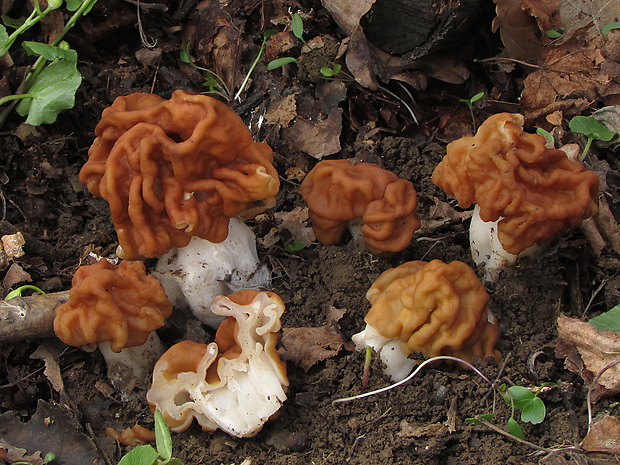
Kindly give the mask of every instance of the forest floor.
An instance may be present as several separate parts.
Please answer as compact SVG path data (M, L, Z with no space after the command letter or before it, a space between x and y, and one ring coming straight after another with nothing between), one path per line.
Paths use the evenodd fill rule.
M472 105L477 126L491 114L505 111L525 113L528 132L540 126L555 135L556 146L586 143L584 138L567 129L569 118L620 104L620 29L601 36L593 27L608 19L592 15L581 20L550 14L553 2L498 2L462 2L477 9L476 20L427 39L435 46L412 55L398 71L372 55L351 18L338 17L330 0L203 1L183 12L188 1L141 2L139 19L134 1L101 0L66 38L79 55L78 68L83 77L74 108L61 113L55 123L36 127L27 126L16 112L0 127L0 180L2 235L21 230L26 239L25 253L2 272L3 293L27 283L49 292L68 290L75 270L94 255L113 258L117 243L106 201L92 196L78 180L101 113L117 96L149 91L168 99L175 89L197 92L218 91L228 95L228 104L245 120L255 139L271 145L282 184L275 208L248 223L257 235L259 257L271 268L271 288L287 305L282 320L284 329L329 327L335 336L305 368L288 361L289 391L279 414L254 438L237 439L220 431L203 432L197 424L173 436L173 454L187 464L365 464L586 464L619 463L613 448L605 453L585 453L579 446L588 431L588 383L555 355L559 315L585 320L620 304L620 268L613 228L620 213L620 163L611 145L593 144L584 164L598 173L611 231L598 249L580 229L561 235L536 259L524 259L487 288L491 308L499 323L501 360L477 361L478 368L492 381L533 388L552 382L540 395L548 409L545 420L537 425L520 422L528 444L464 420L496 409L493 423L504 430L511 410L476 373L455 366L433 365L404 385L375 396L336 405L331 401L389 385L378 358L373 359L368 387L361 387L364 356L349 340L362 329L369 306L364 294L383 271L411 260L459 260L473 266L468 239L469 215L430 180L450 141L473 133L472 116L463 101L482 91L485 95ZM107 427L118 431L139 424L153 430L153 416L142 393L124 402L109 384L102 355L67 346L52 337L0 344L0 450L38 464L37 452L55 452L59 465L116 464L129 449L104 433ZM422 226L409 247L389 258L378 258L348 237L340 245L324 246L312 240L306 207L297 190L305 174L322 158L347 158L376 163L415 184ZM620 397L615 393L592 406L595 421L605 415L620 417ZM331 61L309 52L291 32L291 12L301 12L305 39ZM259 51L264 30L276 29L239 99L234 98ZM169 322L159 333L166 347L184 339L186 328ZM194 63L221 76L228 90L209 79L211 75L179 59L187 43ZM30 11L29 2L2 2L4 15L23 17ZM269 71L266 63L281 56L294 56L299 62ZM339 63L347 73L326 80L319 68ZM565 38L554 42L541 32L563 26ZM17 79L6 69L0 91L6 93ZM29 39L45 41L46 28L32 28ZM14 53L15 67L30 61L22 52ZM290 251L293 241L306 242L300 251ZM212 330L201 327L205 340L212 340Z

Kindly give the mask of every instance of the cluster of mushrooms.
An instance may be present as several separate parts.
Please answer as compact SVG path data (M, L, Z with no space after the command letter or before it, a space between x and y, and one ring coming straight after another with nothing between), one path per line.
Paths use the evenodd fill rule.
M93 194L107 199L118 238L118 266L105 259L77 270L68 301L58 308L53 329L66 344L103 351L114 386L127 396L146 379L152 378L146 397L151 408L160 410L173 431L185 431L195 419L205 431L219 428L237 437L255 436L286 400L287 370L276 350L285 305L275 293L257 290L269 288L269 271L258 261L254 235L240 218L251 218L273 206L280 185L269 146L254 141L241 119L226 105L209 97L176 90L169 101L145 92L118 98L103 114L80 179ZM433 173L433 181L466 208L476 204L470 232L474 261L485 264L487 282L498 279L502 268L566 230L573 228L597 212L598 177L559 150L545 147L544 137L524 132L522 115L503 113L490 117L474 135L448 144L446 156ZM426 356L451 355L467 360L488 356L499 359L497 321L488 308L489 297L476 272L463 262L411 261L382 273L366 293L371 305L364 330L352 337L358 348L373 347L379 354L393 380L403 379L412 368L411 352L419 352ZM302 182L299 190L308 207L316 238L325 245L340 243L347 227L363 238L372 254L387 255L408 248L420 223L415 186L374 164L329 159L318 163ZM155 333L178 306L188 308L201 322L216 329L215 342L204 344L185 340L165 350ZM150 276L141 260L146 258L159 258Z

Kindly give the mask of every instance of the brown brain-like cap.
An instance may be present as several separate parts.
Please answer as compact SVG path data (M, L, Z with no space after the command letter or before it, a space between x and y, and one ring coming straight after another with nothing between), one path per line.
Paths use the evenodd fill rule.
M155 277L147 275L143 262L122 261L117 268L105 259L94 264L80 267L74 275L68 301L58 307L54 323L54 329L57 336L68 345L77 346L91 345L109 341L114 352L120 352L123 348L139 346L145 343L150 333L161 327L172 312L172 304L168 299L160 282Z
M97 137L89 151L89 159L80 172L80 180L94 194L108 200L123 259L160 256L173 247L184 247L194 235L217 243L227 238L229 219L238 215L253 216L274 205L279 186L278 174L273 166L273 152L266 144L255 143L240 117L225 104L207 96L190 94L178 89L169 101L152 94L137 93L117 98L111 107L105 109L95 131Z
M417 195L412 183L404 179L400 179L393 173L371 163L363 163L355 164L347 160L325 160L318 163L303 180L299 190L308 206L313 229L318 240L325 245L333 245L340 241L349 221L360 217L363 222L361 231L366 243L374 253L397 252L406 248L411 242L414 232L420 227L420 221L416 212L417 202Z
M411 261L382 273L367 292L367 297L372 306L365 319L366 323L387 339L400 340L410 353L419 352L426 356L451 355L470 361L475 357L493 356L500 359L500 353L494 348L498 338L497 325L487 306L489 296L474 271L464 263L457 261L447 264L437 259L431 262Z
M537 134L530 134L523 131L524 118L521 114L501 113L488 118L480 127L475 136L465 137L448 144L447 153L433 173L433 182L458 201L460 207L467 208L475 203L479 205L481 220L490 222L498 220L498 236L504 250L515 255L537 243L548 242L562 232L579 226L583 220L595 214L598 209L598 178L594 172L586 170L581 163L569 160L562 150L545 147L545 138Z

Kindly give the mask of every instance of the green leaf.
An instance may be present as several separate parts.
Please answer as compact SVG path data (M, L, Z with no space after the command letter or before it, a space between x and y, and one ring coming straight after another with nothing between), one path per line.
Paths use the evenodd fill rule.
M155 464L159 456L158 452L152 446L148 445L141 445L137 446L120 459L117 465L151 465Z
M53 123L62 110L73 108L75 101L75 94L83 78L76 67L76 63L65 60L59 60L51 63L44 68L27 92L30 97L22 100L17 106L18 113L22 116L28 115L26 123L36 126L42 124Z
M268 70L273 70L281 67L291 63L297 63L298 61L293 57L284 57L276 59L268 63Z
M595 317L590 319L588 322L597 329L602 331L605 330L610 330L620 332L620 303L614 307L606 312L599 315Z
M292 29L293 33L297 38L303 42L305 42L303 37L304 29L303 25L303 21L299 13L294 13L292 16Z
M555 144L554 138L552 134L542 128L536 128L536 134L543 136L550 144Z
M27 18L23 17L15 19L10 17L6 15L0 15L0 18L4 24L5 25L10 28L14 29L18 28L24 24ZM0 47L2 45L1 41L0 43Z
M581 116L574 116L569 123L569 127L573 132L604 141L610 141L616 134L615 132L611 131L600 122L593 117Z
M326 66L320 69L321 74L326 77L331 77L335 76L340 73L342 66L338 64L336 64L332 67Z
M286 245L284 249L288 252L293 253L299 252L305 248L305 245L303 241L294 241L287 245Z
M620 22L615 22L607 25L602 28L601 32L603 36L607 35L611 30L616 29L620 29Z
M507 426L507 427L510 434L516 437L521 439L525 439L525 437L524 433L522 429L515 419L512 417L508 419ZM119 465L121 465L120 462Z
M476 94L470 98L470 102L473 103L479 100L484 96L484 92L481 92Z
M560 31L553 29L552 29L545 31L546 38L547 37L551 39L557 39L563 36L563 29L562 27Z
M157 451L164 461L170 460L172 456L172 441L170 432L160 411L156 410L154 415L155 423L155 431Z
M264 41L268 40L271 37L278 33L278 31L274 29L268 29L264 31L262 36Z
M542 422L546 415L546 408L543 400L538 397L535 397L525 405L522 410L521 415L521 421L528 422L534 424L538 424Z
M71 49L67 50L60 47L38 42L28 41L22 42L22 46L26 51L28 55L33 56L31 55L41 56L50 61L61 59L67 60L73 62L77 62L78 55L76 51Z
M75 11L79 9L84 3L90 3L87 7L83 12L82 14L85 15L90 12L93 7L97 1L98 0L68 0L66 1L67 5L67 9L70 11Z
M494 417L494 413L486 413L488 414L484 414L478 415L480 418L486 421L492 421ZM466 418L465 421L466 423L474 425L482 425L482 423L476 418Z
M511 386L504 392L502 394L509 405L514 405L514 408L521 409L535 397L534 393L528 389L522 386Z
M8 43L9 41L9 36L6 29L3 25L0 25L0 49L4 48Z

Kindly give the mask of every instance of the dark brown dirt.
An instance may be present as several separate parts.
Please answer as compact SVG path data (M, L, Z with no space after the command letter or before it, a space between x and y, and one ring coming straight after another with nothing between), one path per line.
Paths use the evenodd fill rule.
M454 366L436 366L425 369L407 384L374 397L333 405L335 399L362 393L361 381L364 353L343 349L337 355L305 371L289 362L289 397L278 416L254 438L237 439L218 431L204 432L195 424L186 432L173 435L173 453L187 464L239 464L250 458L257 465L296 464L463 464L596 463L595 459L559 453L549 456L480 426L468 425L464 419L492 411L494 397L487 384L473 373ZM142 65L134 54L142 48L133 22L100 31L102 38L88 36L78 47L84 80L74 109L61 114L57 123L35 129L31 135L17 136L21 118L14 114L0 132L0 173L3 235L13 227L27 235L26 255L16 262L31 276L31 282L49 292L68 289L73 272L93 253L112 257L117 242L105 201L93 197L77 180L101 112L117 95L149 90L166 97L177 87L201 92L201 76L177 60L182 36L173 29L157 29L166 18L153 14L146 33L156 36L163 57L157 66ZM549 413L540 425L523 424L527 440L544 448L571 445L583 438L587 428L586 387L580 377L564 369L562 360L555 359L556 318L562 313L580 318L587 305L592 316L618 303L612 284L619 269L601 265L580 230L563 236L539 258L521 261L518 267L488 289L501 334L498 346L504 357L500 362L479 361L478 366L489 379L526 386L557 383L542 395ZM49 339L0 345L0 416L0 438L31 453L55 451L61 464L84 465L88 457L114 465L127 450L105 435L106 426L120 430L138 424L153 428L153 418L143 397L123 403L107 383L104 361L97 352L90 354ZM390 258L377 258L353 243L327 247L315 244L294 255L284 251L285 240L258 251L272 269L272 288L286 303L284 327L314 327L324 325L331 306L347 310L336 326L346 340L361 329L369 305L363 296L374 279L385 270L413 259L461 260L471 265L466 223L448 221L418 235L410 247ZM419 214L428 224L435 199L452 202L429 179L434 168L444 154L446 143L469 124L469 115L453 95L469 96L472 83L485 82L484 69L472 65L472 79L462 86L433 81L421 99L422 125L414 125L401 105L387 95L348 83L341 151L332 158L356 157L377 163L414 183L419 195ZM297 92L312 96L316 83L299 77L294 72L267 72L264 62L256 69L250 93L234 108L251 124L276 96ZM255 137L272 144L283 183L275 211L286 212L304 204L297 192L298 182L284 175L291 166L306 171L316 162L282 137L278 125L264 126L259 130L252 126ZM286 13L287 2L266 2L261 6L226 9L243 31L243 67L247 70L260 44L251 24L259 24L266 11ZM1 421L11 416L34 424L43 401L51 426L22 435L18 444ZM61 369L65 390L61 395L51 385L42 360L30 356L42 343L53 353ZM313 33L343 37L318 1L301 2L304 11L314 11ZM185 330L171 323L159 333L166 346L183 339ZM390 384L375 359L367 390ZM272 228L274 219L268 215L249 223L261 238ZM617 396L597 403L595 411L620 415ZM64 433L83 442L70 452L51 440ZM601 148L595 155L613 166L607 179L618 181L617 166L610 151ZM503 427L510 413L501 399L497 399L495 424ZM606 194L612 206L620 202L617 183L610 182ZM61 410L73 420L67 430L58 430ZM451 108L456 129L445 129L445 108ZM111 1L127 14L136 14L134 5ZM180 29L198 19L192 14L176 26ZM368 138L368 122L382 129ZM212 67L206 54L201 65Z

